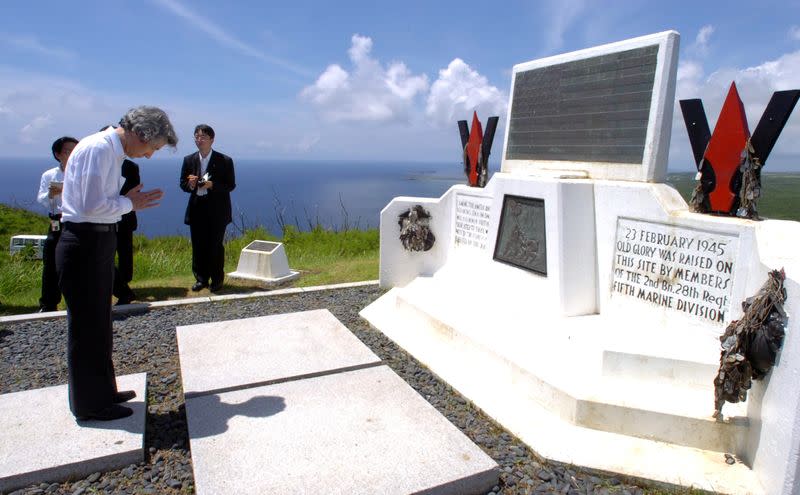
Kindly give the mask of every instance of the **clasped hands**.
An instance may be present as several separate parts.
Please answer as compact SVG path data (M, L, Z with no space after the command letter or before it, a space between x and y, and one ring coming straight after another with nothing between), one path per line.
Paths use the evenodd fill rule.
M142 191L143 184L139 184L131 189L125 196L133 202L133 210L136 211L158 206L160 200L163 196L163 190L157 189L146 191Z

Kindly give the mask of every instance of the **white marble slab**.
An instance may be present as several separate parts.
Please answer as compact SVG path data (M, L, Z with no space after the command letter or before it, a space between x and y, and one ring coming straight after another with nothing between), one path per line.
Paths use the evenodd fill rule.
M177 327L177 336L184 392L187 398L203 394L266 384L378 364L381 360L326 309Z
M475 494L488 492L498 481L498 465L385 365L364 369L187 399L186 408L197 494L321 493L332 494Z
M0 492L9 492L18 488L44 482L49 483L82 478L94 472L112 470L143 461L145 420L146 373L116 377L119 390L135 390L137 397L125 404L133 409L134 414L126 418L107 422L95 421L77 422L69 410L67 385L63 385L33 390L0 395L0 416L3 425L0 429Z

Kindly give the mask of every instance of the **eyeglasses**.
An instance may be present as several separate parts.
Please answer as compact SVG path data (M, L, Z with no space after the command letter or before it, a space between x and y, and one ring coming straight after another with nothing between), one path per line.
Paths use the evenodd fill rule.
M211 137L208 136L204 134L197 134L199 135L195 135L194 138L197 141L206 141L211 140Z

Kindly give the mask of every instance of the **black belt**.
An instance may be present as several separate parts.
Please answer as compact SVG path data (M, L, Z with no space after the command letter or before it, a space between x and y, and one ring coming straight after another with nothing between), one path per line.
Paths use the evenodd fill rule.
M66 230L79 231L104 232L117 232L117 224L115 223L110 224L100 223L90 223L86 222L80 223L68 222L64 222L63 225Z
M48 215L51 220L58 220L60 221L62 214L60 213L56 214L50 213Z

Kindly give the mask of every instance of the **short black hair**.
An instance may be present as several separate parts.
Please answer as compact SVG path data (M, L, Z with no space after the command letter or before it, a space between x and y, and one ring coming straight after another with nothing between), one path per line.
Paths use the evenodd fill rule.
M206 124L200 124L195 127L194 133L195 135L199 132L208 136L212 139L216 138L215 137L215 133L212 127Z
M64 136L55 140L52 145L52 153L55 160L59 161L57 155L61 153L64 143L71 142L76 144L79 142L76 138L68 136Z

